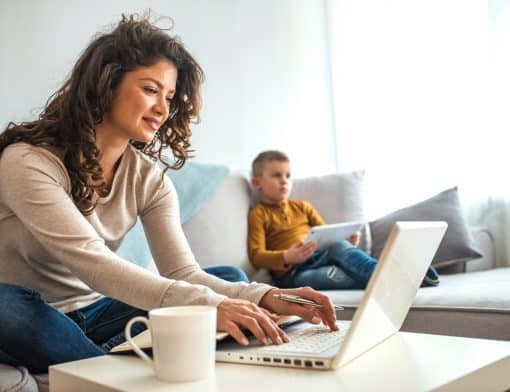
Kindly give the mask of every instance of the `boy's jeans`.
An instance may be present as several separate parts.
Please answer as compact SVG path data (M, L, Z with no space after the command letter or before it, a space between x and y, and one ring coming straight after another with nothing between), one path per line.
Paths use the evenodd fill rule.
M305 286L309 286L317 290L360 289L365 288L375 268L377 261L345 240L337 243L325 250L317 251L307 260L303 263L298 265L280 279L277 285L283 288L292 288Z
M0 362L15 366L26 366L31 373L46 373L49 365L103 355L111 348L125 340L123 331L126 324L131 318L140 315L147 315L147 312L110 298L104 298L84 308L65 314L60 312L43 301L36 290L8 284L0 284ZM204 269L204 271L223 279L233 281L249 281L243 271L235 267L219 266ZM139 323L133 326L133 334L137 334L146 327Z

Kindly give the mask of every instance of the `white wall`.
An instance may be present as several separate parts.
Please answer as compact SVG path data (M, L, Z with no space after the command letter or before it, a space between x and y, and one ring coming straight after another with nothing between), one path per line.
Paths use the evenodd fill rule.
M508 181L508 156L510 124L509 110L510 106L510 0L489 0L490 50L490 70L488 74L491 96L491 109L489 113L490 124L494 131L489 137L494 135L493 144L498 147L490 151L498 158L495 163L496 170L492 169L492 178L496 178L493 195L508 198L510 194L510 181ZM510 256L510 243L508 252Z
M20 0L14 1L0 0L0 114L0 128L4 128L9 120L21 121L34 116L69 72L74 61L96 32L117 21L121 13L140 12L149 7L161 15L171 16L175 22L175 30L205 70L204 106L201 124L195 127L192 141L198 161L227 164L234 169L248 170L252 158L262 149L277 148L289 153L293 161L295 175L331 173L335 168L335 143L331 110L331 97L327 50L325 4L324 0L203 0L119 1L87 0Z
M333 80L338 140L338 165L341 170L366 169L366 204L369 218L380 215L424 199L450 187L457 186L462 197L469 202L485 196L490 185L488 181L496 165L494 159L501 143L493 142L499 137L492 126L488 112L490 97L487 90L487 36L488 12L486 0L345 0L341 1L329 0L331 23Z

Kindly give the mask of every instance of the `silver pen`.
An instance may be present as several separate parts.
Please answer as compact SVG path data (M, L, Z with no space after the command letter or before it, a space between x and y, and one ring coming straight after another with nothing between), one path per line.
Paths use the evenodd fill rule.
M281 294L274 294L274 297L281 300L294 303L313 306L316 307L323 307L323 305L317 303L311 300L306 299L296 295L287 294L283 294L279 293ZM341 306L334 305L335 310L343 310L345 309Z

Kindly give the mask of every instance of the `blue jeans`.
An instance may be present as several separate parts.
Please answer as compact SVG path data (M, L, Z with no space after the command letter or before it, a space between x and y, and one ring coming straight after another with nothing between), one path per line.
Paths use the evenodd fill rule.
M237 267L229 266L210 266L212 267L207 267L203 269L205 273L206 272L217 277L230 282L244 282L249 283L249 279L243 270Z
M303 263L298 265L280 279L277 285L283 288L292 288L305 286L309 286L317 290L360 289L365 288L376 266L377 261L356 247L344 240L334 244L325 250L317 251L307 260Z
M46 373L49 365L104 355L111 348L125 341L123 331L126 324L131 318L140 315L147 315L146 311L131 306L111 298L103 298L84 308L65 314L60 312L45 302L35 290L14 285L0 283L0 363L16 366L25 366L31 373ZM235 267L225 266L204 268L204 271L229 281L249 281L243 271ZM133 336L146 328L143 324L138 323L133 326Z

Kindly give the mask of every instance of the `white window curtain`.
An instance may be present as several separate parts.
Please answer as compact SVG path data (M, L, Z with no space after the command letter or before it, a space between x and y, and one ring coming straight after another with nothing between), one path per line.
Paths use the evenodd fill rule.
M510 206L510 180L508 176L507 135L510 129L509 106L510 2L503 0L337 0L326 0L338 160L339 171L366 168L366 201L370 219L429 197L452 186L457 186L470 223L489 226L497 243L497 262L501 265L509 264Z

